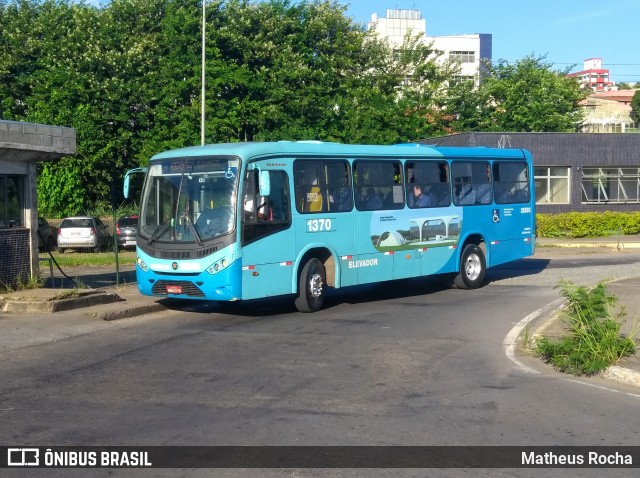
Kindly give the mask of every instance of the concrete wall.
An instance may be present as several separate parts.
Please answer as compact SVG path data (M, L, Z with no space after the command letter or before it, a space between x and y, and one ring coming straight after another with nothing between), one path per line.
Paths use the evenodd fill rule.
M581 168L586 166L607 168L624 167L640 168L640 134L629 133L621 134L575 133L464 133L426 139L419 142L444 146L481 146L526 149L532 153L535 166L565 166L570 168L570 204L537 204L537 211L543 213L558 213L575 211L586 212L621 211L636 211L640 209L639 203L620 204L582 204L582 181Z
M5 161L9 160L26 161L50 160L59 158L65 155L76 154L76 131L72 128L43 125L0 120L0 160Z
M0 281L14 285L17 278L23 280L39 275L38 244L36 232L38 211L37 202L37 161L57 161L60 157L76 154L76 131L72 128L0 120L0 175L14 175L23 176L24 198L23 227L0 229Z

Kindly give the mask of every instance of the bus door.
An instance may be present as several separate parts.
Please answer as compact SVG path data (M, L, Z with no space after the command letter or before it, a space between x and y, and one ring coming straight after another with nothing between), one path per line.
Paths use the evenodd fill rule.
M532 203L533 196L530 184L530 172L526 161L511 160L509 161L494 161L492 168L494 183L494 205L492 213L492 223L493 228L491 246L492 256L490 265L494 265L509 261L532 254L535 217L535 208Z
M289 176L283 167L273 161L263 161L249 164L244 177L239 196L241 202L242 284L242 299L248 299L280 295L290 293L295 259L295 240L291 230L292 218Z

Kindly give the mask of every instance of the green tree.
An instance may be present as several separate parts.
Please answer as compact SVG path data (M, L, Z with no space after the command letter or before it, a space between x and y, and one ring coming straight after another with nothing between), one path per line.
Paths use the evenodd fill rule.
M630 106L631 106L631 116L633 120L637 126L635 127L640 127L640 113L640 89L635 91L635 92L632 98Z
M454 98L453 106L460 109L455 126L461 130L535 132L571 132L576 130L583 120L583 113L579 105L587 94L579 85L575 79L566 77L568 71L557 71L553 69L553 64L547 63L544 57L528 56L511 64L503 60L494 65L488 65L487 72L477 90L458 90L458 96Z
M100 7L73 0L0 0L0 118L69 126L77 131L77 154L55 163L40 164L38 192L41 213L53 216L108 209L112 184L118 190L125 170L145 164L155 152L199 143L201 84L201 0L114 0ZM445 132L444 87L453 69L437 65L432 47L409 35L402 50L394 51L344 14L346 7L333 0L273 0L257 2L246 0L207 0L206 77L206 142L313 139L347 142L394 143Z

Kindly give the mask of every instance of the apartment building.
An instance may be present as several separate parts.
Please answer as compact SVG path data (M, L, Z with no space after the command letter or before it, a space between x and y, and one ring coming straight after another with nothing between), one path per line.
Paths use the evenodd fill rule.
M492 34L469 34L438 36L427 36L426 31L426 21L419 10L387 9L386 16L381 17L376 13L372 14L371 21L368 25L369 30L375 31L379 38L386 38L393 47L400 48L406 35L410 30L414 34L418 33L424 35L425 42L432 43L434 47L440 54L440 60L456 60L460 66L459 79L472 79L478 84L480 80L481 65L486 61L490 62L492 58Z
M582 88L588 88L595 92L599 92L610 91L615 84L614 82L610 81L610 77L609 70L602 67L602 58L591 58L583 61L583 70L578 72L568 74L567 76L575 78L578 80Z

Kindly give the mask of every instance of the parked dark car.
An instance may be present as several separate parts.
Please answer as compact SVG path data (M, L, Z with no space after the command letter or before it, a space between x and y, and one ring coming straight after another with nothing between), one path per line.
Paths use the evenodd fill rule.
M38 217L38 225L37 229L38 243L38 248L40 251L45 250L53 251L55 247L56 243L57 233L57 229L49 224L47 220L41 217Z
M63 254L66 249L85 249L97 252L104 250L109 246L111 237L107 226L98 217L82 216L66 218L61 222L58 233L58 251Z
M116 234L119 248L122 249L131 248L135 249L138 221L138 216L121 216L116 223Z

